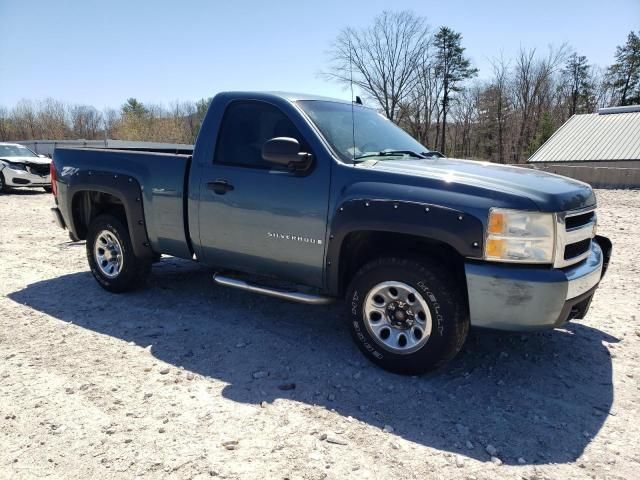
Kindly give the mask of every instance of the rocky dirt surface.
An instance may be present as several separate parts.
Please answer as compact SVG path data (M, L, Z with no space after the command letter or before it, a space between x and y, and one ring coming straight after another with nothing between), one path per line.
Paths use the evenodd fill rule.
M616 254L586 319L552 332L523 335L472 331L464 350L447 368L421 378L391 375L365 362L350 339L339 306L307 307L212 285L211 272L193 263L168 258L154 266L148 288L132 294L114 296L102 290L87 271L84 243L72 243L50 218L51 195L18 190L0 198L0 478L250 478L297 479L390 478L494 479L638 478L640 467L640 324L640 191L598 191L600 232L612 238Z

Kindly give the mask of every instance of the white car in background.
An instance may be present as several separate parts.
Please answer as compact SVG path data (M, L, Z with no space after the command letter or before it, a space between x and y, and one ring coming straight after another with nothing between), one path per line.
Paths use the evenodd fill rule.
M51 192L50 169L51 159L43 155L39 155L23 145L12 143L0 143L0 192L6 192L12 187L41 187L47 192Z

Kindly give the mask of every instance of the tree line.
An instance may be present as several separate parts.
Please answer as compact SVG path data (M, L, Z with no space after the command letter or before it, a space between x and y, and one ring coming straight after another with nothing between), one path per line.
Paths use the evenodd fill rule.
M572 115L595 112L601 107L640 104L640 33L630 32L624 43L616 48L613 64L605 68L591 64L587 58L567 45L551 46L545 51L521 47L513 58L497 56L491 60L491 70L479 81L478 72L466 54L462 34L446 26L432 29L425 18L408 11L386 12L379 15L368 28L344 28L331 45L327 68L321 75L325 78L356 89L366 97L368 105L375 107L429 148L454 156L487 160L502 163L522 163ZM35 102L25 99L9 110L0 106L0 140L59 139L115 139L194 143L210 99L201 99L195 102L175 102L168 107L143 103L131 97L118 109L98 110L90 105L70 105L51 99Z
M514 58L494 57L491 62L491 71L486 80L477 80L478 71L465 54L462 34L444 26L432 31L425 18L408 11L396 12L387 11L378 16L370 26L360 29L344 28L331 46L329 67L322 75L349 87L353 85L365 94L387 117L401 126L426 146L452 156L482 159L502 163L522 163L573 114L597 112L599 107L640 104L640 36L633 31L629 33L625 43L617 47L613 64L606 68L590 64L587 58L566 45L550 47L545 52L521 47Z
M640 37L634 32L629 33L625 44L617 47L613 64L606 69L590 64L587 58L565 45L550 48L545 52L521 47L514 58L494 57L491 62L492 70L485 80L477 80L478 71L465 54L462 34L445 26L433 31L425 18L403 10L403 12L382 12L370 26L360 29L346 28L341 31L331 47L329 68L323 75L346 86L354 85L373 101L387 117L401 126L426 146L452 156L483 159L501 163L522 163L573 114L597 112L599 107L640 104Z
M168 108L161 105L144 104L134 98L129 98L119 110L108 108L101 111L90 105L72 105L49 98L41 101L22 100L11 110L0 106L0 141L43 139L63 140L70 139L101 140L107 138L113 139L193 144L211 99L204 98L194 102L174 102Z

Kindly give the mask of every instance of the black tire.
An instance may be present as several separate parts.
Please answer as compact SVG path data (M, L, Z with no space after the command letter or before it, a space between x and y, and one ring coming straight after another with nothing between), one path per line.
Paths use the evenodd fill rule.
M347 303L351 333L357 345L367 358L384 369L395 373L417 375L437 368L453 358L463 346L469 329L468 309L461 288L457 286L454 277L443 267L431 259L419 259L390 257L377 259L363 266L352 280L348 290ZM429 309L431 329L425 337L427 342L420 346L420 340L415 340L418 344L415 351L399 353L390 350L382 338L376 337L369 329L372 322L366 322L365 301L372 289L379 288L383 282L399 282L412 288L422 296L421 300ZM402 336L402 330L396 331L390 325L386 330L399 334L398 339ZM383 322L388 322L391 317L375 315ZM388 312L389 302L381 309ZM412 307L404 303L411 313Z
M120 293L134 290L144 285L151 268L151 261L137 257L134 253L127 227L116 216L105 214L97 217L90 223L87 234L86 243L86 250L89 266L94 277L103 288L114 293ZM94 250L99 235L105 230L113 234L116 238L121 249L122 267L119 273L114 277L107 276L98 265Z
M52 187L50 186L45 186L41 188L47 193L52 193Z

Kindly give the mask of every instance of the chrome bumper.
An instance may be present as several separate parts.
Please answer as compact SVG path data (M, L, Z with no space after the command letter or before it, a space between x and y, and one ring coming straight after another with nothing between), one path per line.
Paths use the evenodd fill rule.
M611 250L611 243L605 237L598 237L592 243L590 252L584 261L572 267L561 269L526 267L485 263L469 263L465 264L471 325L481 327L513 331L534 330L558 327L573 318L582 318L588 309L591 298L606 269Z

